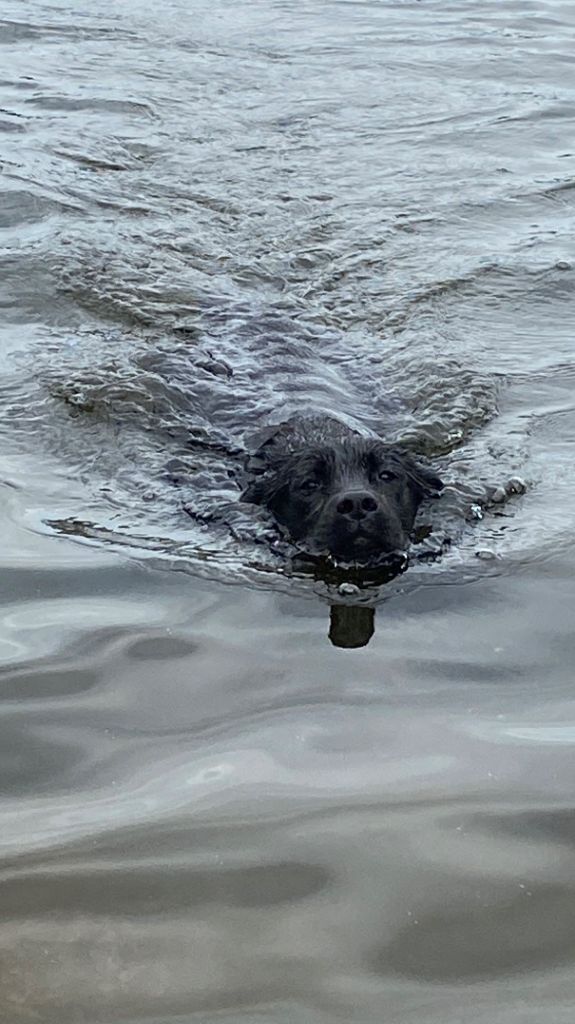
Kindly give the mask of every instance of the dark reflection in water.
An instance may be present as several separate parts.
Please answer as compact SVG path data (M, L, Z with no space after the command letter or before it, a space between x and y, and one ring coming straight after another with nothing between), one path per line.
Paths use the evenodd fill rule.
M43 873L24 874L4 884L3 911L12 919L25 919L31 914L38 917L67 913L112 916L149 919L156 915L187 915L196 912L198 908L211 904L229 907L264 908L308 899L329 886L329 875L323 867L298 863L259 864L251 868L193 870L184 865L164 863L160 859L155 867L142 868L135 864L116 869L110 864L106 871L106 899L102 901L102 879L98 872L62 871L52 868Z
M19 729L9 720L2 724L0 731L0 797L16 798L33 788L41 792L68 785L78 764L82 761L83 753L79 739L73 736L59 738L56 732L43 728L39 723L35 729L29 725Z
M386 975L395 971L435 983L480 982L517 973L522 974L563 964L571 966L575 952L575 894L572 889L549 886L540 887L534 892L523 884L511 898L505 887L491 886L489 893L474 893L467 906L460 906L455 902L449 907L429 911L418 919L415 927L411 921L373 963L374 968Z
M356 648L366 646L374 634L375 609L359 605L332 605L330 609L330 618L329 639L334 646L342 648Z

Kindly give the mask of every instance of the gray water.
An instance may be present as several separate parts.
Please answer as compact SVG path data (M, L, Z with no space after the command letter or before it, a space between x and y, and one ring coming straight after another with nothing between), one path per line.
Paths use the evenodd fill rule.
M567 0L240 0L72 3L5 0L0 7L0 296L2 549L0 659L0 1020L58 1024L542 1024L571 1023L575 996L575 705L573 697L575 358L571 327L575 261L575 7ZM258 431L310 410L332 414L362 432L377 432L433 459L447 483L445 494L423 517L452 546L434 561L418 559L394 582L342 597L337 581L295 571L268 522L238 504L238 468ZM477 517L490 488L522 476L528 491Z

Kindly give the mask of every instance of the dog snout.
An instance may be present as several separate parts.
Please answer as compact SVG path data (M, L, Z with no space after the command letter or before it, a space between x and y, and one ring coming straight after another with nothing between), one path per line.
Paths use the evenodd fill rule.
M379 511L379 503L374 494L368 491L360 490L354 491L349 491L339 497L336 506L336 511L337 515L353 521L359 521L369 518Z

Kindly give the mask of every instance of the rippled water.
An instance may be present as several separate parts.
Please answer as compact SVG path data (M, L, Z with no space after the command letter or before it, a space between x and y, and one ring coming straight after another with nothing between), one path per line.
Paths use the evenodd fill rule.
M575 928L572 683L575 501L575 356L572 335L575 206L575 9L569 0L241 0L72 3L5 0L0 11L0 360L0 477L3 531L0 648L0 1019L77 1024L207 1023L565 1024L572 1019ZM296 573L266 521L237 503L242 457L260 431L296 413L335 415L357 429L402 442L433 459L449 486L424 517L452 546L434 561L418 560L395 582L342 597L336 579ZM515 475L527 481L527 493L476 516L490 490Z

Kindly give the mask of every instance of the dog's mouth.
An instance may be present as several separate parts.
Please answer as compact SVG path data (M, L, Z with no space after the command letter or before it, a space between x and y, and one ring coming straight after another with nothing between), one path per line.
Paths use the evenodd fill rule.
M360 556L367 560L391 554L397 549L398 545L391 543L386 543L382 536L380 531L370 529L359 522L355 524L350 524L343 535L333 539L333 544L329 546L332 554L337 557L352 559Z
M400 534L387 537L383 530L361 521L353 523L338 524L336 529L318 531L315 535L310 535L295 542L296 546L305 558L306 554L313 558L328 559L334 564L349 565L376 566L398 556L404 557L407 542Z
M359 525L358 528L353 531L350 537L351 543L356 547L365 547L366 545L373 546L374 539L367 534Z
M374 565L394 557L402 552L399 546L382 545L380 538L375 538L364 532L355 534L344 543L329 547L329 555L338 562L343 564L350 563L358 563Z
M313 575L315 579L334 585L347 587L350 583L361 590L368 587L385 585L407 570L409 562L407 552L399 550L388 552L379 552L375 555L371 554L367 557L361 557L357 552L346 557L332 553L316 554L300 551L293 562L294 568L299 572ZM348 590L341 590L341 594L349 594Z
M357 530L348 539L349 550L357 552L362 551L374 551L381 550L375 543L373 538L363 531Z

